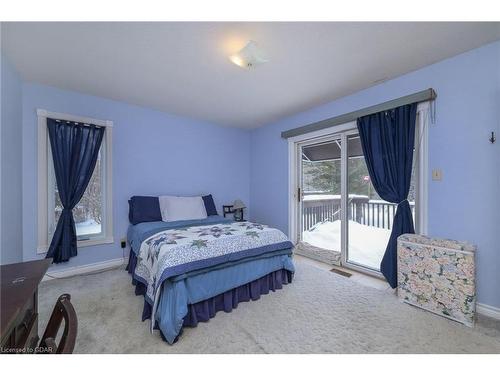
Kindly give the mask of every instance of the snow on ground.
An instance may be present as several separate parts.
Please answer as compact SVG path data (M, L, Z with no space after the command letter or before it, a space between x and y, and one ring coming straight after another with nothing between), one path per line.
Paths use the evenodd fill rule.
M376 269L378 270L389 239L391 231L386 229L363 225L353 221L348 221L348 238L349 242L348 257L348 261L356 263ZM317 224L308 231L303 232L303 241L308 243L316 247L340 252L341 246L340 238L341 228L341 221L337 220L332 222L328 221Z
M81 222L75 224L78 236L82 236L87 235L100 233L101 231L101 224L99 224L92 219L88 219L87 221Z

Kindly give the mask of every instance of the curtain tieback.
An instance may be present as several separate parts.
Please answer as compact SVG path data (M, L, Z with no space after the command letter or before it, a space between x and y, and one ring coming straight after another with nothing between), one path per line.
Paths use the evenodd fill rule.
M406 202L410 203L409 202L408 199L405 199L403 200L398 203L397 202L397 206L398 206L403 203Z

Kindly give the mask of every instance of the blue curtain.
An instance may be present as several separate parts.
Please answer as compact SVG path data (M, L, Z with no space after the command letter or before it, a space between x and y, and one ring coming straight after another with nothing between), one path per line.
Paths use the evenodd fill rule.
M417 104L416 103L358 118L357 125L361 140L362 148L371 180L375 189L381 198L389 202L398 204L389 241L380 266L381 271L393 289L397 286L397 237L405 233L414 233L414 225L410 206L407 199L409 191L411 178L415 132L416 112Z
M47 123L55 174L59 195L63 208L46 257L53 258L54 263L64 262L77 255L77 235L72 210L81 199L90 180L96 164L105 129L97 126L57 120L48 118Z

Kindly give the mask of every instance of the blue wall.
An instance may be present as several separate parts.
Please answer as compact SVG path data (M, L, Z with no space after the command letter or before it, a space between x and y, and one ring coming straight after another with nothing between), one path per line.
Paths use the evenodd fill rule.
M439 168L444 172L441 183L429 180L429 199L428 218L430 235L465 240L478 244L477 262L478 298L481 303L500 307L500 271L500 246L496 235L500 221L500 204L498 198L500 187L500 141L493 145L488 142L490 131L500 132L500 41L438 63L368 89L252 131L227 128L106 99L29 83L22 84L14 70L2 55L2 183L2 262L40 258L36 253L37 211L36 108L110 120L114 120L113 145L113 186L114 244L81 248L77 257L61 267L80 265L122 257L119 239L125 236L127 225L127 198L135 194L188 194L213 193L219 210L222 204L240 198L251 206L250 215L252 219L276 226L286 232L288 224L287 186L288 176L287 142L279 137L281 131L324 119L431 87L437 91L437 122L430 127L429 152L430 169ZM15 231L8 246L4 246L5 224ZM22 205L22 235L14 229L20 227L19 205ZM20 191L21 180L16 171L22 171L22 196L15 195ZM18 121L22 110L22 124Z
M428 230L431 236L444 237L469 241L478 245L477 262L478 302L500 307L500 244L498 231L500 227L500 141L492 145L488 140L491 131L496 131L500 137L500 41L443 61L373 87L252 131L251 138L251 155L250 186L252 209L252 219L273 225L288 233L288 164L287 141L280 138L281 131L304 125L392 99L431 87L437 91L437 121L429 127L429 169L440 168L443 172L443 179L439 182L429 180Z
M36 254L37 160L36 108L113 121L113 208L114 244L79 248L79 255L63 265L53 266L58 268L98 262L122 257L119 240L126 235L128 223L128 198L133 195L180 194L184 195L212 193L218 210L222 211L221 205L239 198L249 204L249 179L250 135L248 131L218 126L205 122L179 117L148 109L106 99L40 85L25 83L23 87L23 124L22 128L23 150L23 228L24 242L23 257L24 261L41 257Z
M6 57L1 53L1 105L0 158L1 162L0 193L1 214L0 219L0 247L1 251L0 264L16 263L22 260L22 235L21 231L22 225L22 168L22 142L21 138L22 108L22 83L17 73Z

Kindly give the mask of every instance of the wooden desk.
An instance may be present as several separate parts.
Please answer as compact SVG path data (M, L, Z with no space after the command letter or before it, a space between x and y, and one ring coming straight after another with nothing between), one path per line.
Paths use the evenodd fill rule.
M0 314L1 318L0 333L0 353L19 352L24 352L29 353L35 348L39 341L38 332L38 286L49 266L51 262L51 259L40 260L0 266L1 284L1 299Z

